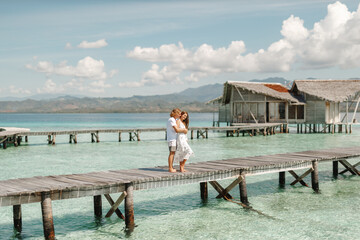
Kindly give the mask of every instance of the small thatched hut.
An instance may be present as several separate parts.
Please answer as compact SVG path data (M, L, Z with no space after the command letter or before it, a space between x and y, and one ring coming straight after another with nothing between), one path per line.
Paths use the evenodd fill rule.
M219 122L227 122L228 124L247 123L295 123L300 124L304 123L309 125L314 124L348 124L354 122L355 114L350 115L349 110L356 112L360 101L360 80L295 80L290 90L283 85L276 83L260 83L229 81L225 83L222 97L213 100L213 103L219 103ZM346 112L344 116L341 116L341 111Z
M282 85L277 83L261 83L241 82L229 81L224 84L224 89L222 99L222 104L223 106L219 112L219 121L225 120L231 124L242 123L270 123L268 122L293 123L304 122L304 105L305 103L301 95L294 94L288 89ZM224 113L226 114L224 118Z
M348 112L350 107L356 111L357 109L360 91L360 80L295 80L292 85L291 92L298 95L302 95L306 103L305 111L306 119L306 123L315 124L335 124L343 122L349 123L354 121L353 115L350 122L350 117ZM343 103L346 112L345 116L341 119L341 104Z

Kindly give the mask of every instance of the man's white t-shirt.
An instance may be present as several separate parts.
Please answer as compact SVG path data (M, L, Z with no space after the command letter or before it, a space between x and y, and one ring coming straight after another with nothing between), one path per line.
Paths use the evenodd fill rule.
M172 117L168 119L167 126L167 137L168 145L171 146L176 146L177 133L176 132L173 127L177 125L176 122L175 118Z

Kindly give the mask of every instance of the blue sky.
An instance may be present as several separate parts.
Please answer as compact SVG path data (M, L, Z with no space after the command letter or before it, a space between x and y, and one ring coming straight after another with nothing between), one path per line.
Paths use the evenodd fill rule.
M286 1L282 0L228 1L64 1L9 1L0 1L0 96L24 97L39 94L72 94L101 97L126 97L134 95L151 95L178 92L187 88L223 82L230 80L246 81L271 77L283 77L290 80L312 77L326 79L337 79L360 78L360 18L359 1L330 1L318 0Z

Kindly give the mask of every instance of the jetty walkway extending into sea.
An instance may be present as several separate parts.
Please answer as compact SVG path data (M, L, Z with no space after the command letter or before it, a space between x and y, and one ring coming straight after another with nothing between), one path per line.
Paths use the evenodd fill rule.
M360 157L360 147L351 147L322 150L318 150L249 157L243 157L230 159L191 163L186 166L187 172L168 173L167 166L148 168L144 168L125 170L113 170L80 174L75 174L13 179L0 181L0 206L13 206L14 228L20 233L22 229L22 221L21 208L23 204L41 202L44 234L46 239L55 239L55 230L53 222L52 201L91 196L94 198L94 212L97 217L102 217L102 196L103 194L111 206L105 217L109 217L114 213L124 219L127 231L133 231L135 226L133 201L135 190L147 189L195 183L200 183L201 199L208 198L208 182L218 193L217 198L234 199L230 194L230 190L239 185L241 205L249 206L246 187L246 177L255 174L279 173L279 186L285 186L285 172L289 172L295 179L290 185L298 183L308 186L303 179L311 173L311 186L315 192L319 192L318 169L318 164L327 161L333 161L333 175L343 174L348 172L354 175L360 176L360 172L356 168L360 163L352 164L347 159ZM235 179L229 186L224 187L217 181L231 178ZM118 208L124 199L125 216ZM110 197L114 193L121 193L120 197L115 201ZM293 171L302 169L306 172L299 176ZM345 169L339 172L339 162Z
M6 131L0 132L0 144L2 144L4 149L6 149L8 144L13 144L15 147L20 145L24 137L26 142L28 142L28 136L47 136L47 143L54 145L56 142L56 136L63 135L69 135L69 143L77 143L77 135L82 134L91 134L91 142L100 142L100 133L114 133L118 134L118 141L122 142L122 133L129 133L129 141L140 141L140 133L145 132L166 132L166 128L125 128L123 129L98 129L76 130L54 131L31 131L27 132L15 131ZM219 131L226 132L226 136L243 135L247 134L251 136L258 134L269 135L275 134L275 129L279 128L279 132L288 132L287 124L279 123L261 123L257 124L243 124L235 126L217 127L189 127L190 139L194 139L194 133L196 130L196 138L208 138L209 131Z

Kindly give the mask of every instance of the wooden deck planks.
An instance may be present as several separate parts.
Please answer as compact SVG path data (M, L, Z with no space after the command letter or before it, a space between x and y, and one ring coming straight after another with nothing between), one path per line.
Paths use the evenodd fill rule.
M177 185L204 181L208 181L227 178L236 176L240 174L240 170L244 170L247 174L256 173L265 173L273 171L279 171L280 168L291 168L295 169L303 165L309 165L313 161L325 161L360 157L360 147L349 147L351 148L330 149L298 152L259 156L254 156L237 158L213 161L190 163L185 166L188 172L182 173L169 173L166 166L161 166L153 168L126 169L120 170L112 170L79 174L75 174L48 176L40 176L29 178L23 178L6 180L0 181L0 206L4 206L28 203L40 201L41 192L50 192L52 200L64 199L113 193L124 191L124 185L133 182L136 190Z

